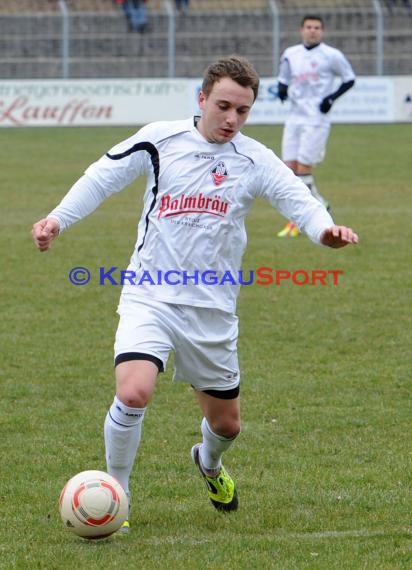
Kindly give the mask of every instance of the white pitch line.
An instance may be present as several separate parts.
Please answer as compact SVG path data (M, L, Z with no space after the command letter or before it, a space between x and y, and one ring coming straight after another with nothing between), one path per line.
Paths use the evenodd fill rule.
M319 532L297 533L287 533L284 535L280 534L279 537L284 536L288 538L309 539L338 538L343 538L370 537L397 534L407 534L412 535L412 529L408 529L375 530L362 529L354 530L334 531L334 530Z
M240 542L252 537L254 541L285 540L289 539L310 540L336 539L345 538L356 538L360 537L365 538L388 535L400 534L412 536L412 528L402 528L383 530L378 530L358 529L338 531L332 530L328 531L300 533L274 532L270 534L236 535L230 537L230 542ZM141 539L140 543L151 545L174 544L182 544L192 546L203 544L219 542L215 537L210 539L189 537L169 536L170 537Z

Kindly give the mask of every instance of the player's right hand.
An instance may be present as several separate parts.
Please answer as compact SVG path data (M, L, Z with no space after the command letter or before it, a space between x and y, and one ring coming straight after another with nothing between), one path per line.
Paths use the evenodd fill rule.
M33 225L32 232L32 236L35 243L37 247L40 251L47 251L50 247L51 243L59 234L60 227L59 223L57 219L51 218L45 218L40 220Z

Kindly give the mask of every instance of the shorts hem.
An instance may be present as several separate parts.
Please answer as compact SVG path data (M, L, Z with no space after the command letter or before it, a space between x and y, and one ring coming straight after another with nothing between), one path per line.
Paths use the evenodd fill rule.
M236 387L228 389L220 389L222 390L214 389L199 389L192 385L193 388L197 391L202 392L218 399L226 400L230 400L235 399L239 396L240 392L240 387L239 383Z
M123 353L118 354L115 358L114 364L115 368L118 364L135 360L144 360L149 361L155 364L158 368L159 372L164 372L164 365L161 359L152 354L140 352L129 352Z

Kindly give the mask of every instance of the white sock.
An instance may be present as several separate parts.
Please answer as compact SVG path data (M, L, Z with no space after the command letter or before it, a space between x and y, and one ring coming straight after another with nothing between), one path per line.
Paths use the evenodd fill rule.
M128 494L129 490L129 480L141 439L142 425L146 408L133 408L126 406L115 396L112 404L106 416L104 427L104 435L106 451L106 461L108 473L116 478Z
M316 186L315 182L314 177L311 173L307 175L298 175L301 179L309 189L314 197L326 207L328 207L328 203L324 198L319 192Z
M229 439L214 433L211 429L205 417L203 419L201 425L201 429L203 437L203 442L199 451L201 463L204 468L208 471L216 471L220 468L222 455L232 444L236 437Z

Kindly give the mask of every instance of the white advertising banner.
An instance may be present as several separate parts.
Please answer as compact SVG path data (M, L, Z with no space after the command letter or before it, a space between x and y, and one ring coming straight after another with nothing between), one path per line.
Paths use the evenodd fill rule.
M395 90L395 99L394 118L395 122L412 122L412 77L404 76L399 76L394 78Z
M187 116L187 97L188 84L185 80L152 79L146 80L115 79L111 80L42 80L0 81L0 126L6 127L27 126L97 126L143 124L157 120L171 120Z
M356 82L354 88L349 91L336 101L330 113L331 121L335 123L365 123L392 122L394 118L394 87L392 78L380 77L359 77ZM257 124L261 123L278 124L283 123L289 110L288 100L283 103L277 98L277 79L262 79L258 98L248 120L249 124Z
M182 119L198 112L197 95L201 85L201 79L146 79L140 80L122 79L78 80L0 80L0 127L51 126L116 126L142 125L152 121ZM367 123L412 122L412 77L358 77L354 88L336 102L331 112L331 120L335 123ZM248 120L248 124L283 124L289 108L289 102L281 103L277 96L277 78L262 78L259 94Z
M353 89L349 91L336 102L331 111L331 120L335 123L364 123L391 122L395 121L394 104L394 79L387 77L365 77L358 78ZM282 103L277 96L277 78L262 78L260 84L259 95L248 118L248 124L283 124L287 115L290 105L288 101ZM197 110L196 99L197 93L200 86L200 81L192 80L193 104L192 113Z
M382 123L394 121L394 82L392 78L371 76L369 77L363 76L357 78L354 87L340 98L334 105L331 112L331 118L334 123Z

